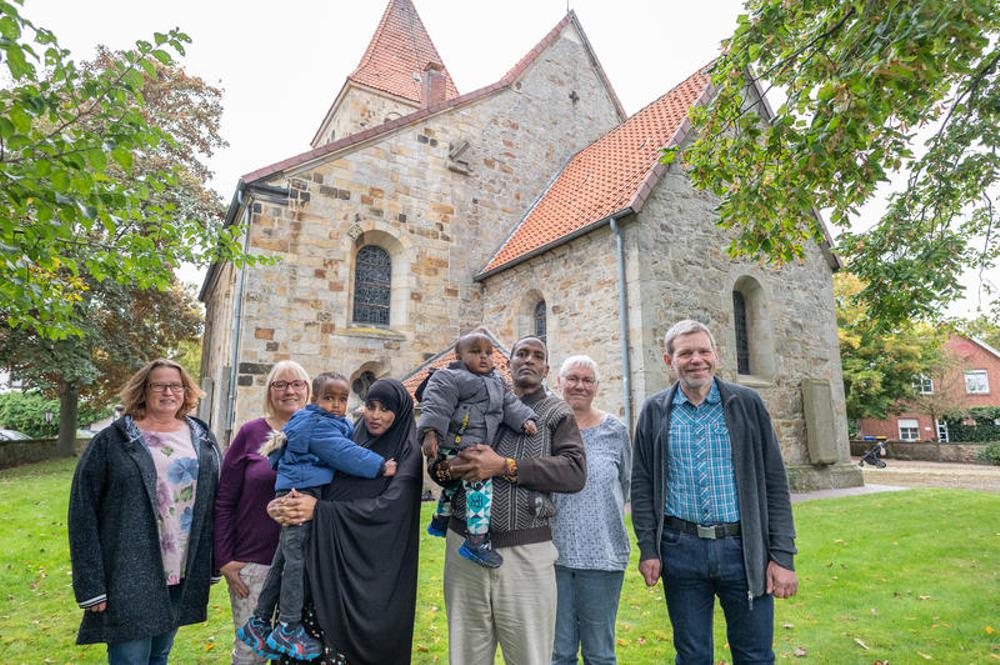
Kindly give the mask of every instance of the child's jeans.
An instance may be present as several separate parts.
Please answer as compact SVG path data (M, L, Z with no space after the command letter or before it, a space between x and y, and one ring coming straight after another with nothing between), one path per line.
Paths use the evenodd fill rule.
M278 546L260 594L254 616L270 623L276 603L279 608L278 620L289 624L301 622L302 609L304 598L304 548L311 531L311 521L300 525L282 527ZM317 495L317 488L308 488L304 490L297 490L300 494ZM278 492L276 496L284 496L288 491Z

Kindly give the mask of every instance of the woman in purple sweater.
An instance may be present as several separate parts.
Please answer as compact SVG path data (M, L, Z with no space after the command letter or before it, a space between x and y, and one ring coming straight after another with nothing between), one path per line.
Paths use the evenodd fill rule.
M310 396L310 378L301 365L292 361L282 361L275 364L268 376L264 407L267 416L244 423L225 454L215 504L214 547L215 563L227 580L235 627L242 626L252 613L278 544L280 526L267 515L266 506L273 499L276 476L267 459L257 453L271 430L281 431L293 414L308 403ZM235 640L232 656L232 665L261 665L267 662L239 640Z

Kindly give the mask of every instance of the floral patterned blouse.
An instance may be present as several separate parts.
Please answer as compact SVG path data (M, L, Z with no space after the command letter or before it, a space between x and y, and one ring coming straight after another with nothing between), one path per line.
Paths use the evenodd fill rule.
M193 517L198 470L198 459L189 427L173 432L141 431L157 471L157 489L156 493L157 519L164 570L168 585L175 585L180 583L185 573L189 540Z

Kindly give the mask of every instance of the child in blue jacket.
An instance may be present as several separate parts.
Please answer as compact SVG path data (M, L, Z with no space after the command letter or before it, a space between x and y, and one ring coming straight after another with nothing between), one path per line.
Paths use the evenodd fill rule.
M260 450L277 470L276 496L283 496L292 490L317 496L320 488L332 481L335 471L366 478L395 475L397 464L352 442L353 427L345 417L349 395L347 378L331 371L315 376L312 387L312 403L294 414L281 433L274 433ZM281 653L300 660L312 660L322 653L322 643L306 633L301 623L304 588L304 546L308 539L311 523L282 526L279 544L253 614L237 632L237 637L265 658ZM279 608L278 625L270 629L276 603Z

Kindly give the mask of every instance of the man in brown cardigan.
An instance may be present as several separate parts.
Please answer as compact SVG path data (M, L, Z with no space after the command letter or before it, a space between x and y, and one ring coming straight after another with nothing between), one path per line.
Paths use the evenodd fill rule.
M548 370L546 344L536 337L525 337L513 344L510 361L515 394L538 415L538 432L532 436L504 428L494 448L484 445L467 449L449 466L452 477L470 480L495 479L491 527L493 548L502 549L504 563L499 569L486 569L461 557L457 551L464 539L464 495L456 495L454 511L449 527L444 577L444 591L449 627L450 665L493 662L498 642L509 665L537 665L550 662L553 642L557 595L554 568L557 552L551 540L549 518L552 514L549 492L573 493L582 490L586 480L586 461L583 443L571 409L562 400L546 394L544 383Z

